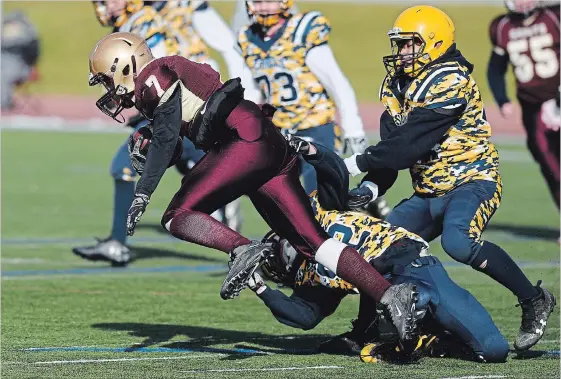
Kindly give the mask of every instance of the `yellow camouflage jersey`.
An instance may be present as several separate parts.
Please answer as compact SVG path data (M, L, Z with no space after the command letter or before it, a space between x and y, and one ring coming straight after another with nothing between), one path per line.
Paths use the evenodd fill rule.
M128 2L123 14L115 20L108 20L106 16L106 8L105 1L94 1L93 4L96 15L101 24L105 26L113 26L115 32L130 32L138 35L145 39L148 45L156 57L160 57L179 54L179 40L168 26L164 20L152 6L144 6L138 1Z
M351 212L329 211L322 208L317 197L315 190L310 196L312 207L316 216L316 219L327 233L334 238L356 249L361 256L369 262L380 256L395 242L405 238L420 242L426 246L421 255L428 255L428 243L416 234L410 232L403 228L394 226L384 221L359 212ZM313 286L322 285L333 289L337 289L348 292L358 292L353 286L336 275L323 266L311 260L304 260L296 274L295 286Z
M308 53L313 48L327 43L331 28L327 19L318 12L309 12L301 14L292 15L275 35L269 39L264 39L260 26L256 24L244 27L240 30L238 38L238 46L242 55L252 72L253 77L263 93L267 102L273 105L278 109L274 115L273 122L279 127L285 129L291 128L302 130L335 122L335 104L319 80L306 64L305 60Z
M203 9L209 5L206 1L186 0L176 1L162 2L163 6L159 12L160 14L172 29L178 31L180 34L179 42L181 55L191 60L198 62L207 62L210 58L208 46L204 42L199 34L195 29L192 22L193 15L195 11Z
M403 100L391 90L389 75L385 78L380 91L380 99L398 127L406 124L410 112L417 107L429 109L441 108L451 110L461 106L466 106L458 122L449 129L438 144L434 146L427 158L419 161L410 169L413 187L416 193L432 196L440 196L466 182L478 179L499 182L500 178L498 170L499 158L496 148L489 140L491 136L491 127L485 117L480 91L468 68L456 61L447 61L430 66L416 77L404 91Z

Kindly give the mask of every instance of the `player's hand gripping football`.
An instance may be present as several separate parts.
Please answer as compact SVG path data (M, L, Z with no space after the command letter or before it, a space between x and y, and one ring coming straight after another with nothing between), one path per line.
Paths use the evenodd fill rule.
M139 221L149 203L149 196L144 194L135 194L135 198L134 198L131 206L129 209L127 219L127 236L133 236L136 225Z
M349 192L348 203L349 208L353 210L361 209L367 206L371 202L375 200L378 196L378 187L374 182L365 181L358 187L353 189Z
M286 138L291 148L297 153L303 155L314 155L317 151L316 147L309 141L299 137L288 134Z

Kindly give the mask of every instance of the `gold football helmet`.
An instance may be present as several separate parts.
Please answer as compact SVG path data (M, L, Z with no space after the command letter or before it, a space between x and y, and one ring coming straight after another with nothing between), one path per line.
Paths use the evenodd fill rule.
M134 108L133 98L135 86L134 81L139 70L154 58L150 49L143 38L133 33L118 32L107 35L97 42L90 54L89 61L89 68L90 72L89 81L89 86L103 85L105 93L96 103L97 107L105 114L120 122L124 122L124 117L117 118L124 108Z
M259 2L263 2L263 0L257 1L246 1L246 7L250 20L252 20L260 25L264 28L269 28L274 25L278 23L282 18L286 18L290 17L291 9L295 0L289 0L269 1L272 3L279 3L280 6L278 11L274 13L267 13L257 12L256 8L255 3Z
M455 28L454 24L448 15L439 9L431 6L422 5L408 8L399 15L395 22L393 27L388 33L393 54L382 58L389 76L403 74L414 77L421 71L423 67L442 56L455 42Z

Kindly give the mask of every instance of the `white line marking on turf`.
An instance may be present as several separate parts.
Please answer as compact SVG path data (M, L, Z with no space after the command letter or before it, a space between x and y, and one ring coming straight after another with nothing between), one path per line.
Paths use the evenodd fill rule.
M192 359L203 358L227 356L224 354L219 354L210 354L190 355L178 356L156 357L134 358L127 358L105 359L91 359L69 360L48 361L32 362L5 362L5 364L19 364L38 365L61 364L75 364L98 363L123 362L139 361L158 360L169 360Z
M34 264L45 263L45 259L39 258L2 258L2 263L7 264ZM56 262L59 263L63 263L61 262Z
M541 340L537 343L547 344L548 343L560 343L561 341L561 340L557 339L559 340Z
M345 367L339 366L307 366L303 367L283 367L273 368L239 369L223 369L197 370L179 371L185 373L194 373L225 372L248 372L271 371L291 371L295 370L318 369L342 369Z
M455 377L451 377L439 378L442 379L496 379L505 378L508 376L500 375L486 375L482 376L469 376Z

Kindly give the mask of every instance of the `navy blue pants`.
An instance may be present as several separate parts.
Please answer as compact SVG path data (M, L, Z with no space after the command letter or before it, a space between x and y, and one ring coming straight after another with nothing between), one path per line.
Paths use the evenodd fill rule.
M465 343L478 355L482 357L488 362L502 362L506 359L509 349L508 343L500 332L487 311L475 298L471 293L459 286L451 280L438 258L431 256L418 258L406 267L396 268L392 274L392 284L411 283L416 284L420 295L418 303L419 309L428 308L427 317L432 317L440 328L448 331Z
M420 297L418 303L419 309L427 309L425 321L437 326L437 332L447 331L471 348L475 354L481 356L488 362L502 362L506 359L509 349L508 343L497 328L486 309L467 291L452 281L440 262L436 257L430 256L417 259L408 265L395 267L391 277L392 284L411 283L416 284ZM346 293L319 285L314 287L296 287L290 297L280 291L268 288L258 296L271 311L273 315L280 323L305 330L310 330L335 311Z
M422 197L416 194L398 204L389 215L386 221L393 225L402 227L420 236L425 240L430 242L440 235L442 246L446 253L456 260L466 264L471 264L478 254L483 244L481 236L490 219L500 204L502 189L501 184L489 181L477 180L462 185L443 196L435 197Z
M338 138L337 134L338 126L332 123L303 130L296 131L293 135L303 138L309 141L321 144L331 151L335 151ZM307 194L309 194L317 189L317 176L314 167L308 163L300 156L301 171L303 182L303 186ZM285 129L280 129L284 136L289 132Z

